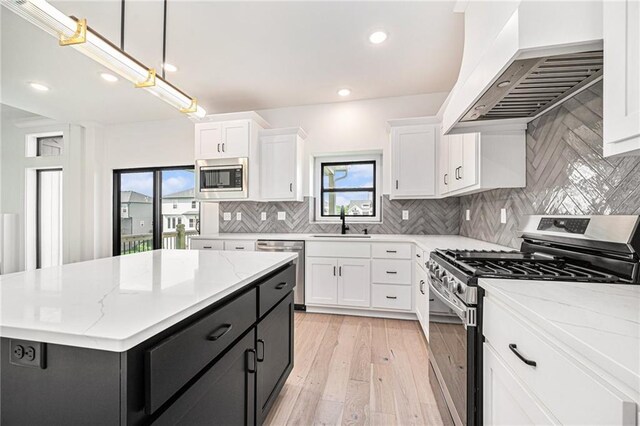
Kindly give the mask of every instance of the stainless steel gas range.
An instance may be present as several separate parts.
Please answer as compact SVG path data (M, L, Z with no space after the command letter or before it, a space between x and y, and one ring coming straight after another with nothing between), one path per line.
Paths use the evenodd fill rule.
M523 240L520 251L481 251L435 250L428 263L431 299L445 304L450 311L435 310L429 315L430 353L430 381L439 402L440 411L445 422L457 425L482 425L482 290L477 284L479 278L490 278L516 280L539 280L640 284L640 217L636 215L621 216L529 216L521 233Z

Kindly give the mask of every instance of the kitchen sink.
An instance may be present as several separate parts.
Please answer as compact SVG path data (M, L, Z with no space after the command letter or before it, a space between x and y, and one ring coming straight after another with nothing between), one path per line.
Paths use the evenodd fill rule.
M371 238L371 235L349 234L319 234L315 235L312 235L312 237L317 238L337 238L335 237L342 238Z

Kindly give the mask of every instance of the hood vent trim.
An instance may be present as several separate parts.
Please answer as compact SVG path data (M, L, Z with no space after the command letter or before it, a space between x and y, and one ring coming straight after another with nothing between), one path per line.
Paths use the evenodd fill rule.
M601 78L603 71L603 50L520 60L514 61L505 71L467 112L460 121L465 122L512 119L517 118L533 118L575 93L588 86Z

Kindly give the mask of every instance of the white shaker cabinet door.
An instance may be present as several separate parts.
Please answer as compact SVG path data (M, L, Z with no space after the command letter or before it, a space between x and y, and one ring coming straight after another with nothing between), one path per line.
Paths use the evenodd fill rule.
M338 259L338 304L344 306L370 307L370 302L371 279L370 276L371 264L369 259Z
M234 158L249 157L250 126L249 121L243 121L222 122L222 152L220 156L222 158Z
M209 159L222 158L222 123L198 123L195 127L195 155L196 159Z
M317 258L307 257L306 262L306 268L305 295L307 304L320 304L333 305L337 304L338 298L338 263L336 258Z
M637 0L603 1L604 74L603 124L604 128L604 156L628 154L640 155L640 4Z
M261 179L260 183L261 187L261 198L264 200L296 200L296 183L297 167L296 137L289 135L279 135L277 136L270 136L261 138Z
M417 125L415 126L404 126L393 128L391 140L392 160L392 178L391 197L408 198L412 197L421 198L436 196L436 125Z

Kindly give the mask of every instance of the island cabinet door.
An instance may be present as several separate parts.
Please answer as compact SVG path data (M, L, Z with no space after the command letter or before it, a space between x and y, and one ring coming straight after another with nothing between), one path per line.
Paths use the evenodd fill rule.
M257 423L262 424L283 386L293 367L294 323L294 304L293 291L260 321L257 326L257 338L256 345L258 365L257 378Z
M231 347L225 355L211 367L153 422L154 425L202 425L206 424L217 425L253 425L255 421L255 385L257 366L257 360L255 348L256 333L253 327L241 340Z

